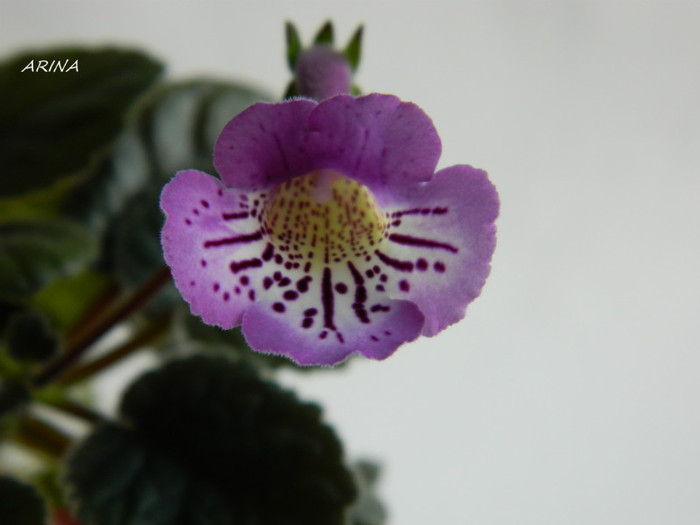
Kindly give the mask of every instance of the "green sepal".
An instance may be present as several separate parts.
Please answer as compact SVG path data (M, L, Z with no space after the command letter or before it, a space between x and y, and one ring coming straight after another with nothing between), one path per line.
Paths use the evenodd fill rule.
M75 48L52 48L16 56L0 66L0 98L4 102L0 106L0 157L3 161L3 175L0 179L0 194L3 198L14 197L51 186L67 178L83 175L94 167L96 161L122 130L129 107L152 85L162 72L162 64L136 51L109 49L94 50ZM27 70L27 65L38 59L63 63L68 60L71 66L77 61L79 71L70 71L46 73Z
M0 523L4 525L45 525L47 517L46 507L44 501L35 488L31 485L26 484L7 476L0 476Z
M327 45L332 46L334 43L334 30L332 22L330 20L325 22L316 35L313 41L314 45Z
M301 46L301 41L297 29L291 22L287 21L285 25L285 32L287 51L287 62L291 71L294 71L297 59L302 47Z
M288 85L282 98L284 100L292 98L296 96L298 96L298 91L297 84L295 80L291 80Z
M358 68L361 56L361 51L362 39L364 27L360 25L351 38L347 46L343 52L349 63L353 72Z
M35 310L28 309L15 315L10 321L7 330L7 353L16 360L23 362L38 362L46 360L57 354L59 346L59 336L49 322L45 315Z
M294 395L259 377L253 368L225 360L199 356L171 362L161 369L144 375L129 387L120 404L121 425L110 423L99 426L76 448L66 464L65 483L76 507L79 521L104 525L121 525L125 523L147 523L151 525L258 523L302 523L306 525L345 525L348 508L356 494L353 478L344 466L341 446L334 433L321 419L319 407L301 402Z
M358 489L359 496L357 501L350 510L349 515L349 520L352 525L384 525L387 519L387 512L384 506L376 495L376 486L380 471L380 467L377 463L367 460L358 460L352 467Z
M51 220L26 220L0 223L0 296L13 300L27 298L55 279L75 274L96 258L97 252L97 241L89 231L70 221L55 219Z

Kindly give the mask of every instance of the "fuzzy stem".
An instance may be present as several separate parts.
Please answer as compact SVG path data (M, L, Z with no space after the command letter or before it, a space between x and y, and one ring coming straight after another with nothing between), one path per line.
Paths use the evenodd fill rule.
M12 437L13 440L29 448L46 454L59 459L65 452L71 444L71 439L65 434L46 422L34 416L29 415L24 418L16 432Z
M118 323L131 315L148 302L152 297L171 277L169 268L163 267L137 292L126 302L96 322L91 329L85 331L79 340L69 346L63 354L36 376L32 382L35 388L39 388L44 386L66 371L104 334Z
M99 358L67 371L58 381L62 386L70 386L103 371L115 363L129 356L135 351L156 340L166 331L170 320L169 316L162 316L153 320L131 339Z

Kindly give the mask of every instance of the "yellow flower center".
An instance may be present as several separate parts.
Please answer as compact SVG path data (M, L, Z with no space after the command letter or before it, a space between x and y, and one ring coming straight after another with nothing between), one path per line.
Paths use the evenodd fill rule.
M369 191L365 186L332 170L318 170L283 183L269 196L261 215L263 230L272 240L277 248L295 258L311 260L316 259L328 264L340 262L348 258L366 257L374 251L374 246L382 239L385 229L384 220Z

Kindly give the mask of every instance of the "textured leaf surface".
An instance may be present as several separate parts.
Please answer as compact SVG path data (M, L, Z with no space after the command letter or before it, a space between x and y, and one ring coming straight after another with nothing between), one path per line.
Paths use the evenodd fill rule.
M36 490L31 486L6 476L0 476L0 524L7 525L45 525L46 512L43 500Z
M120 404L123 425L107 424L94 431L69 459L66 480L78 508L78 519L86 525L151 524L165 525L182 524L339 525L345 523L347 508L356 495L352 476L344 466L341 446L332 430L321 421L319 407L299 402L295 396L262 379L248 366L200 356L170 363L162 369L145 375L130 387Z
M59 343L58 335L44 316L35 310L27 310L14 316L9 323L7 339L8 354L18 361L41 361L50 358L57 352Z
M11 298L26 297L36 292L53 279L74 274L97 256L97 242L88 231L77 225L70 222L57 220L27 220L0 224L0 296Z
M99 153L115 139L122 129L128 109L147 88L151 86L161 73L162 65L141 53L114 49L92 50L73 48L44 50L16 57L0 66L0 98L4 101L0 107L0 156L3 160L4 175L0 179L0 197L15 196L52 185L64 177L77 174L87 169ZM78 72L70 71L47 73L37 71L40 60L46 60L49 65L59 62L67 69L78 60ZM34 72L25 68L33 61Z

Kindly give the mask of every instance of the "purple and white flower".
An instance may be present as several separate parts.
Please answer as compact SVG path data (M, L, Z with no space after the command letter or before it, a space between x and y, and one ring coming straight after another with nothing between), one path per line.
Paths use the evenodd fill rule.
M430 119L418 106L388 95L373 94L357 98L341 94L319 102L304 99L256 104L234 118L223 130L214 150L214 164L222 180L196 170L180 171L162 191L161 206L168 217L162 235L164 253L179 291L204 322L227 329L240 325L249 345L257 351L287 356L302 365L332 365L357 352L373 359L385 359L401 345L422 335L432 336L464 317L466 306L479 295L488 274L495 243L495 221L499 208L498 195L485 172L462 164L434 172L441 152L440 139Z

